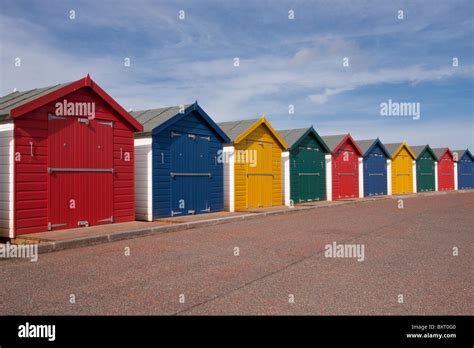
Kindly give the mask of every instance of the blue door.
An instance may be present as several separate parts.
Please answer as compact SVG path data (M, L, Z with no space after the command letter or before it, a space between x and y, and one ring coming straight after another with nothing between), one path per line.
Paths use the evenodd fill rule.
M210 137L197 134L186 133L171 131L171 144L170 148L171 162L171 216L193 214L197 214L210 211L210 182L211 178L210 167Z
M474 188L474 163L466 153L458 162L458 189L470 189Z
M364 196L387 195L387 168L386 157L382 153L377 151L368 154L364 159Z

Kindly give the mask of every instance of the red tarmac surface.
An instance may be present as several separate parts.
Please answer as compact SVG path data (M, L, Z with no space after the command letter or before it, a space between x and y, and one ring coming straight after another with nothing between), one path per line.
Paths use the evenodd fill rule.
M402 314L474 314L473 278L474 191L445 194L404 197L404 209L397 209L397 199L388 199L314 209L156 235L39 255L37 263L24 260L0 260L0 314L213 314ZM325 258L324 246L333 242L363 244L365 248L365 261L359 262L353 258ZM404 304L397 303L399 293L404 295ZM71 293L76 296L76 304L69 303ZM453 247L459 247L459 256L453 256ZM180 293L185 295L185 303L179 303ZM234 256L234 247L239 247L240 256ZM289 294L294 295L295 303L289 304ZM126 247L130 247L130 256L123 255Z

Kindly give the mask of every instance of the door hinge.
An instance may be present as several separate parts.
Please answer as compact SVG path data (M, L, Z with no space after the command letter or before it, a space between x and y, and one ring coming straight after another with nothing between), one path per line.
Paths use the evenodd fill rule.
M196 213L195 210L188 210L188 214L193 215Z
M53 228L58 227L65 226L68 224L52 224L50 221L48 224L48 229L50 232Z
M99 220L97 221L100 222L109 222L113 223L114 221L114 220L113 216L110 217L105 219Z
M58 116L54 114L48 114L48 120L65 120L66 118L67 117L59 116Z
M113 127L113 121L109 121L111 122L97 122L98 124L110 126L112 129Z
M182 212L176 212L172 210L171 213L171 215L172 217L176 215L182 214Z
M207 208L203 210L200 211L202 212L210 212L210 207Z

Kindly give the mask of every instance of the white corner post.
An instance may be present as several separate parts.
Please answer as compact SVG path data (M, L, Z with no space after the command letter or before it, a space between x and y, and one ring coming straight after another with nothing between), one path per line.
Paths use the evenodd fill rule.
M387 195L392 195L392 166L391 159L387 159Z
M417 181L416 164L416 160L413 160L412 162L412 166L413 184L413 192L416 193L417 191Z
M358 159L358 178L359 194L359 198L363 198L364 196L364 184L363 165L363 157L359 156Z
M435 190L437 193L438 189L438 163L436 160L435 165L435 170L434 168L435 174Z
M454 162L454 189L457 190L458 190L458 163L456 162Z
M224 173L224 210L231 212L235 212L235 146L224 146L223 149Z
M135 161L134 165L135 187L135 216L136 220L147 221L153 221L153 189L152 166L152 136L144 138L139 138L134 140Z
M327 154L325 155L326 169L326 193L327 201L332 201L332 156L331 154Z
M0 123L0 186L0 236L9 238L13 238L15 237L13 225L14 218L14 133L14 125L12 121L7 123Z
M282 195L282 204L285 206L290 206L290 154L287 150L281 153L282 159Z

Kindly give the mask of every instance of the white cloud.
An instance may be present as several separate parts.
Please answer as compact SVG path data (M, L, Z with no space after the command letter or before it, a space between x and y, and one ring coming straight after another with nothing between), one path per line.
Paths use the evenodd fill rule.
M309 95L308 98L312 101L318 104L324 104L328 102L330 96L333 96L342 93L351 89L352 88L344 88L330 89L326 88L322 93Z
M376 48L361 47L348 35L337 34L316 36L312 34L302 37L300 43L283 35L274 41L264 44L277 50L276 54L269 54L268 50L250 57L244 48L235 49L235 53L223 55L221 48L233 46L219 30L219 24L201 20L189 12L186 21L179 23L174 17L175 8L168 6L157 12L156 5L148 3L120 2L111 11L100 16L87 16L78 12L80 24L131 32L142 31L167 47L164 51L151 46L132 56L132 68L123 68L123 54L96 50L87 55L60 48L54 34L40 25L0 14L1 47L0 90L3 95L15 88L22 90L78 79L88 73L127 109L131 107L135 110L192 102L197 99L210 115L219 121L255 117L265 114L286 117L288 103L297 104L297 111L305 115L316 114L324 107L329 107L345 93L366 87L390 84L415 84L428 81L438 81L460 76L473 78L474 67L467 61L457 68L449 67L449 57L446 64L430 66L417 63L398 66L382 61L383 53ZM393 23L374 28L375 35L424 28L426 23L408 23L405 27L398 27ZM360 110L364 102L345 99L344 106L348 112ZM375 130L380 133L380 124L370 121L366 129ZM13 67L13 57L22 57L22 68ZM92 2L87 11L100 13L100 6ZM342 129L357 129L358 124L340 123ZM342 65L342 57L350 57L350 66L346 69ZM233 67L233 56L240 56L240 68ZM164 43L163 32L171 33L173 39ZM211 50L204 55L192 50ZM390 14L391 8L384 8L383 14ZM278 52L280 45L285 48ZM392 63L398 60L394 56Z

